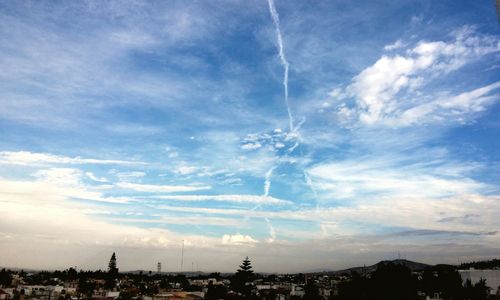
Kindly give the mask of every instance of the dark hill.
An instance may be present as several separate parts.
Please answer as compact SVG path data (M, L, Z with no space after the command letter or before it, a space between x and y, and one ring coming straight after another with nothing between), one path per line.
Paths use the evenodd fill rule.
M384 264L392 263L394 264L403 265L407 267L412 271L420 271L430 266L429 265L421 263L403 259L396 259L391 261L389 260L381 261L376 264L370 266L356 267L343 270L333 271L326 272L326 273L335 274L350 273L354 272L361 273L369 273L375 271L379 265Z

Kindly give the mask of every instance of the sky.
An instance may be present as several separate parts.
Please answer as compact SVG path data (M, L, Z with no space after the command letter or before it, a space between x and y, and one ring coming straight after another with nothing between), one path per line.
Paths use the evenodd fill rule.
M256 272L300 272L351 267L399 257L427 263L452 263L491 258L500 253L500 24L493 1L442 0L314 1L253 0L249 1L2 1L0 9L0 266L45 269L106 269L111 254L116 251L119 270L154 270L160 261L164 271L235 271L244 257L249 256Z

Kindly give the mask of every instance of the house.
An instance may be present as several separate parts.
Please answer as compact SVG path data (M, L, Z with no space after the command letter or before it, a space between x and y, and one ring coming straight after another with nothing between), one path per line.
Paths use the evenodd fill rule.
M297 284L292 284L291 289L290 296L297 296L302 298L305 294L304 288L296 285Z
M442 300L440 293L437 293L437 292L433 294L432 297L428 295L426 296L426 300Z
M119 291L108 291L106 294L106 298L111 299L115 299L119 297L120 293Z
M0 289L0 300L7 300L11 298L11 295L4 290L2 289Z

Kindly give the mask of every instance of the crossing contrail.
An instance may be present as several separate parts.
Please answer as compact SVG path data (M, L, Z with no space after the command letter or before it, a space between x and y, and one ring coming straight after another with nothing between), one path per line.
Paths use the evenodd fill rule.
M284 47L283 39L280 27L279 15L277 11L273 0L268 0L269 10L275 29L278 48L278 52L281 64L284 69L283 79L284 97L288 115L289 123L289 132L287 138L294 139L295 141L294 145L290 147L286 150L287 154L285 155L291 155L299 145L300 138L299 131L300 127L305 121L305 119L298 123L296 127L294 127L294 122L288 98L288 89L289 67L290 65L286 57ZM316 204L316 209L319 210L318 194L311 179L306 170L303 170L304 179L306 183L312 191ZM264 190L264 196L268 196L270 191L272 173L277 166L273 166L265 175ZM266 219L271 232L269 241L274 241L276 235L273 227L268 219ZM277 164L279 165L282 159L280 155Z
M268 0L269 8L270 13L275 27L277 39L280 61L284 68L283 84L284 90L285 102L287 109L289 121L289 125L290 131L293 131L293 118L290 107L288 97L288 83L289 63L286 58L284 50L283 41L280 26L279 16L276 10L273 0Z

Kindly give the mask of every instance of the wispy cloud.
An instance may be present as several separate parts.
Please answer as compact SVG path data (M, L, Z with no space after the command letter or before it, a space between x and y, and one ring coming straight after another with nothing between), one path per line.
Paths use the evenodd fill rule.
M246 195L244 194L234 194L232 195L167 195L155 196L155 198L167 200L188 201L211 201L230 202L234 202L264 204L281 204L289 204L289 201L276 198L269 196Z
M201 185L197 186L192 185L188 186L166 185L162 185L142 184L126 182L119 182L115 185L120 188L132 190L140 192L160 193L187 192L212 189L210 186L205 186ZM168 197L166 196L160 196L163 197Z
M386 45L384 48L384 50L389 51L395 50L403 47L404 45L403 41L399 39L400 40L398 40L392 44Z
M433 165L407 164L401 165L396 161L387 161L376 159L344 161L337 163L331 163L321 164L313 167L307 172L317 180L314 185L317 189L327 193L333 199L369 199L383 195L406 197L442 197L464 193L473 193L485 190L488 186L460 174L452 175L453 171L446 174L440 174L447 166L438 167Z
M63 168L53 168L36 171L33 175L36 180L17 180L1 179L0 184L2 187L1 202L23 203L36 206L41 203L67 203L71 200L84 200L93 202L112 203L127 203L130 199L123 197L118 197L106 196L100 191L84 184L82 181L83 174L79 169Z
M58 156L58 155L43 153L37 153L26 151L4 151L0 153L0 163L6 164L23 165L50 164L105 164L128 165L145 165L145 162L135 161L116 160L108 159L98 159L75 157Z
M86 172L85 175L90 179L94 181L104 183L108 182L108 180L107 179L103 177L99 177L95 176L92 172Z
M500 44L495 37L479 35L471 27L465 27L454 32L452 41L420 41L413 47L394 55L384 55L371 66L365 69L352 79L352 83L343 90L336 89L331 95L336 101L350 98L354 99L354 105L341 104L337 106L337 112L340 120L347 121L359 121L365 124L373 124L380 123L395 126L408 126L416 123L421 124L455 121L461 122L469 115L484 110L484 106L499 98L498 95L486 95L498 88L498 82L479 89L453 96L423 95L417 92L433 79L456 70L465 65L486 55L500 51ZM442 98L451 98L446 100Z
M155 225L162 224L193 225L193 224L211 226L219 226L231 228L237 227L241 227L244 225L244 221L229 218L211 217L182 216L181 216L154 216L156 217L140 218L107 217L102 219L108 222L127 224L132 225L140 223L140 224Z

